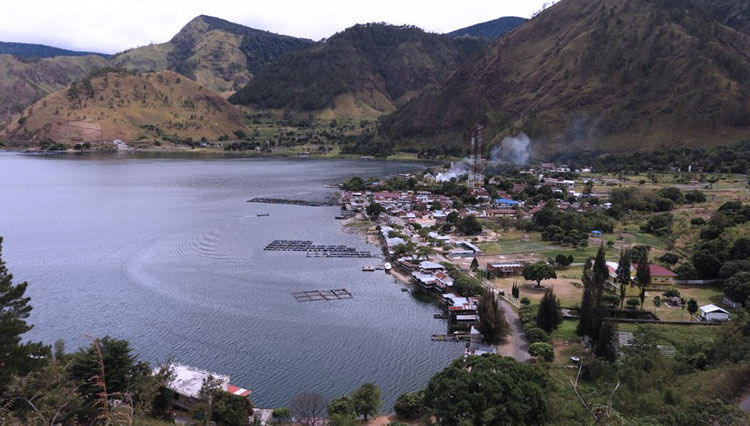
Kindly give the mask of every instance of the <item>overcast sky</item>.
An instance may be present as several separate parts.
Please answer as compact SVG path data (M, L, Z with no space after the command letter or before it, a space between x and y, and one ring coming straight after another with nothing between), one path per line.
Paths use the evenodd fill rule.
M58 0L14 1L4 1L0 18L0 41L9 41L46 44L69 49L114 53L134 47L167 41L192 18L202 14L214 16L255 28L290 35L318 40L357 23L384 22L395 24L412 24L433 32L446 32L504 16L516 16L529 17L549 0L375 0L364 2L353 0L195 0L168 1L160 0Z

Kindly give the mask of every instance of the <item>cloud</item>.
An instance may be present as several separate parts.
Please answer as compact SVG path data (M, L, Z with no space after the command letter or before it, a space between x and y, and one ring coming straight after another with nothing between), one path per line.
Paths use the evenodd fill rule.
M428 31L443 33L503 16L531 16L546 0L470 0L459 2L444 0L382 0L378 2L357 2L337 0L282 0L274 2L260 1L215 0L210 2L202 0L163 1L159 0L74 0L70 1L50 0L37 0L32 6L23 2L7 2L0 17L0 40L44 44L71 49L115 53L129 48L168 41L191 19L202 14L214 16L252 27L279 33L320 40L357 23L378 22L416 25Z

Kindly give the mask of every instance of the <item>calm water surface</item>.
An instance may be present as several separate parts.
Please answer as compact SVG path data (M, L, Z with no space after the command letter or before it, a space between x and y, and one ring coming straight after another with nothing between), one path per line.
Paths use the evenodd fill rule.
M302 253L263 252L262 248L274 239L305 239L320 244L343 244L374 252L379 248L366 244L363 237L344 233L334 217L338 209L245 203L249 198L262 196L322 201L333 194L326 186L353 175L374 176L413 170L416 165L380 162L123 155L97 156L32 156L0 152L0 235L5 237L3 256L17 280L27 280L33 306L31 339L51 343L62 337L70 350L88 343L82 334L127 338L142 358L155 363L171 356L183 363L230 375L234 384L252 389L256 406L284 406L296 393L313 390L330 398L346 393L372 380L382 388L388 412L399 393L421 388L431 376L462 353L462 345L430 341L430 334L445 332L445 322L432 318L438 308L415 300L383 272L363 273L360 267L374 263L374 259L309 259ZM356 296L350 301L297 303L291 292L345 287Z

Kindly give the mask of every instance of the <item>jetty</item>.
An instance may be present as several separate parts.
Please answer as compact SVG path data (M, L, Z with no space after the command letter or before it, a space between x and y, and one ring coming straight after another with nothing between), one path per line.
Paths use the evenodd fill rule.
M305 206L310 207L318 207L335 206L336 204L329 202L315 202L303 200L281 199L273 198L257 197L246 201L252 203L278 204L289 205Z
M319 290L305 291L292 293L293 297L300 303L316 301L330 301L337 300L352 299L353 295L346 289L335 289L331 290L325 290L323 291Z

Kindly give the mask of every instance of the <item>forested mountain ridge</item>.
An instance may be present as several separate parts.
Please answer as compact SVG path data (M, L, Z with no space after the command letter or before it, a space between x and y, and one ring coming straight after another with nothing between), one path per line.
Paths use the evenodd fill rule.
M458 65L469 59L486 45L486 40L473 37L462 37L454 39L440 35L428 33L416 27L381 24L354 25L309 49L301 50L285 55L260 71L256 78L231 98L231 102L248 105L254 108L314 112L322 116L339 117L372 118L392 111L398 106L427 89L438 87Z
M462 144L471 126L480 121L486 125L486 140L495 144L504 136L524 131L535 141L534 148L541 151L575 149L583 147L623 150L730 143L750 136L750 38L744 31L748 21L742 11L748 8L735 1L679 0L563 0L499 40L479 58L460 67L439 90L425 94L385 120L381 129L381 138L392 141L398 146L429 145L440 148Z
M10 42L4 42L0 41L0 54L7 54L25 58L47 58L61 56L82 56L97 55L107 57L108 55L92 52L85 52L69 50L55 47L38 44L34 44Z
M446 35L450 37L472 36L479 37L483 37L491 39L497 39L509 32L515 29L528 20L526 18L518 17L502 17L497 19L473 25L447 33Z

